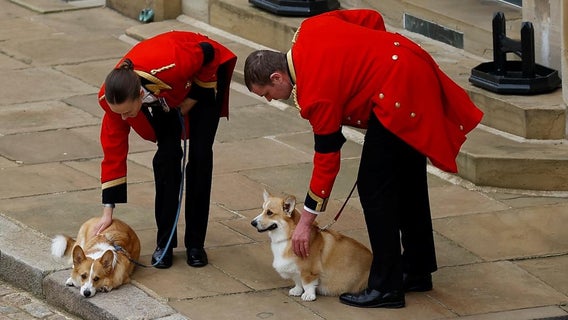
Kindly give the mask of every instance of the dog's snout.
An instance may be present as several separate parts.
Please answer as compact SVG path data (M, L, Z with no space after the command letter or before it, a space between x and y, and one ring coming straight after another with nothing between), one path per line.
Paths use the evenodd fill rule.
M91 291L88 289L86 289L83 293L84 296L87 297L87 298L91 296Z
M258 226L257 225L257 223L256 219L255 219L251 221L251 225L254 227Z

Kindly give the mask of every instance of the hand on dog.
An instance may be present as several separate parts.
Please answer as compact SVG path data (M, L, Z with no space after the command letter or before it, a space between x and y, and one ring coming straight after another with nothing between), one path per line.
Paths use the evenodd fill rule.
M107 207L105 207L103 211L103 215L102 216L99 220L94 226L92 232L92 236L95 236L99 234L104 231L107 227L111 225L112 222L113 208Z
M300 220L294 231L292 238L292 244L294 253L298 256L302 258L306 258L309 256L310 240L310 236L312 225L316 217L317 216L313 214L302 209L302 212Z

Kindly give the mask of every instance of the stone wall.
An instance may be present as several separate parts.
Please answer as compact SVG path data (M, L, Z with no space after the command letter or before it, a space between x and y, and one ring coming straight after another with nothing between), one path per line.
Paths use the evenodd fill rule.
M181 4L181 0L106 0L106 6L115 10L128 17L138 20L142 10L148 8L152 9L154 13L154 17L153 21L159 21L176 18L182 13Z

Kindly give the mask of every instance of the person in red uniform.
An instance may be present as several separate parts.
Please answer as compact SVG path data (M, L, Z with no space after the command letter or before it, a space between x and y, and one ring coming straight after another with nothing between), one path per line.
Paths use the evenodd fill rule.
M212 147L220 117L228 117L229 86L236 61L236 55L220 44L204 35L180 31L170 31L140 42L131 49L108 75L99 93L99 102L105 113L103 117L100 138L104 154L101 166L103 213L93 233L99 233L111 224L115 203L127 203L127 168L128 138L131 127L144 139L157 143L157 150L152 162L155 182L155 218L157 225L157 246L152 256L152 264L158 268L170 268L173 258L173 248L177 247L176 223L182 179L183 153L181 139L189 139L188 158L186 168L186 190L185 213L186 225L184 239L187 255L187 263L194 267L206 266L208 260L204 247L209 211L213 161ZM168 247L172 229L174 234Z
M372 10L359 9L330 11L304 20L295 35L291 49L286 53L264 50L252 51L245 63L245 83L250 91L268 100L289 98L292 92L301 116L310 121L314 134L313 170L300 221L292 237L294 253L304 258L310 254L309 231L317 215L325 210L336 177L340 168L340 150L345 140L341 127L345 125L366 129L357 179L358 191L364 214L373 256L367 289L361 292L345 293L340 296L340 302L353 306L399 308L405 306L405 291L427 291L433 289L431 273L437 270L427 183L427 158L437 167L449 172L457 172L455 159L468 133L481 121L482 113L471 101L465 91L442 72L429 54L412 41L399 34L387 32L381 14Z

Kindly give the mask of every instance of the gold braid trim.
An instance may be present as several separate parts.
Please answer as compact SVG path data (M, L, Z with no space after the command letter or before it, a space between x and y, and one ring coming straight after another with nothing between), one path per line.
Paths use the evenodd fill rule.
M123 178L120 178L106 182L102 184L102 188L103 190L109 188L122 184L125 184L127 181L126 177L121 177Z
M292 50L290 49L286 54L287 62L290 75L293 84L294 84L292 88L292 92L294 104L297 109L301 111L301 108L298 102L297 96L296 83L296 75L295 68L293 63L292 54Z
M329 198L322 198L310 190L308 192L308 196L314 201L316 202L316 206L315 211L321 212L325 211Z
M213 81L209 82L202 81L196 78L194 78L193 81L194 83L203 88L205 88L212 89L210 88L216 89L217 87L217 81Z
M299 34L299 33L301 26L299 27L298 28L294 34L292 39L292 43L293 45L296 41Z
M144 86L149 90L155 95L159 95L160 91L163 90L168 90L172 89L171 87L158 78L146 72L138 70L134 70L134 72L138 74L141 77L151 82L152 82L152 84L148 84Z

